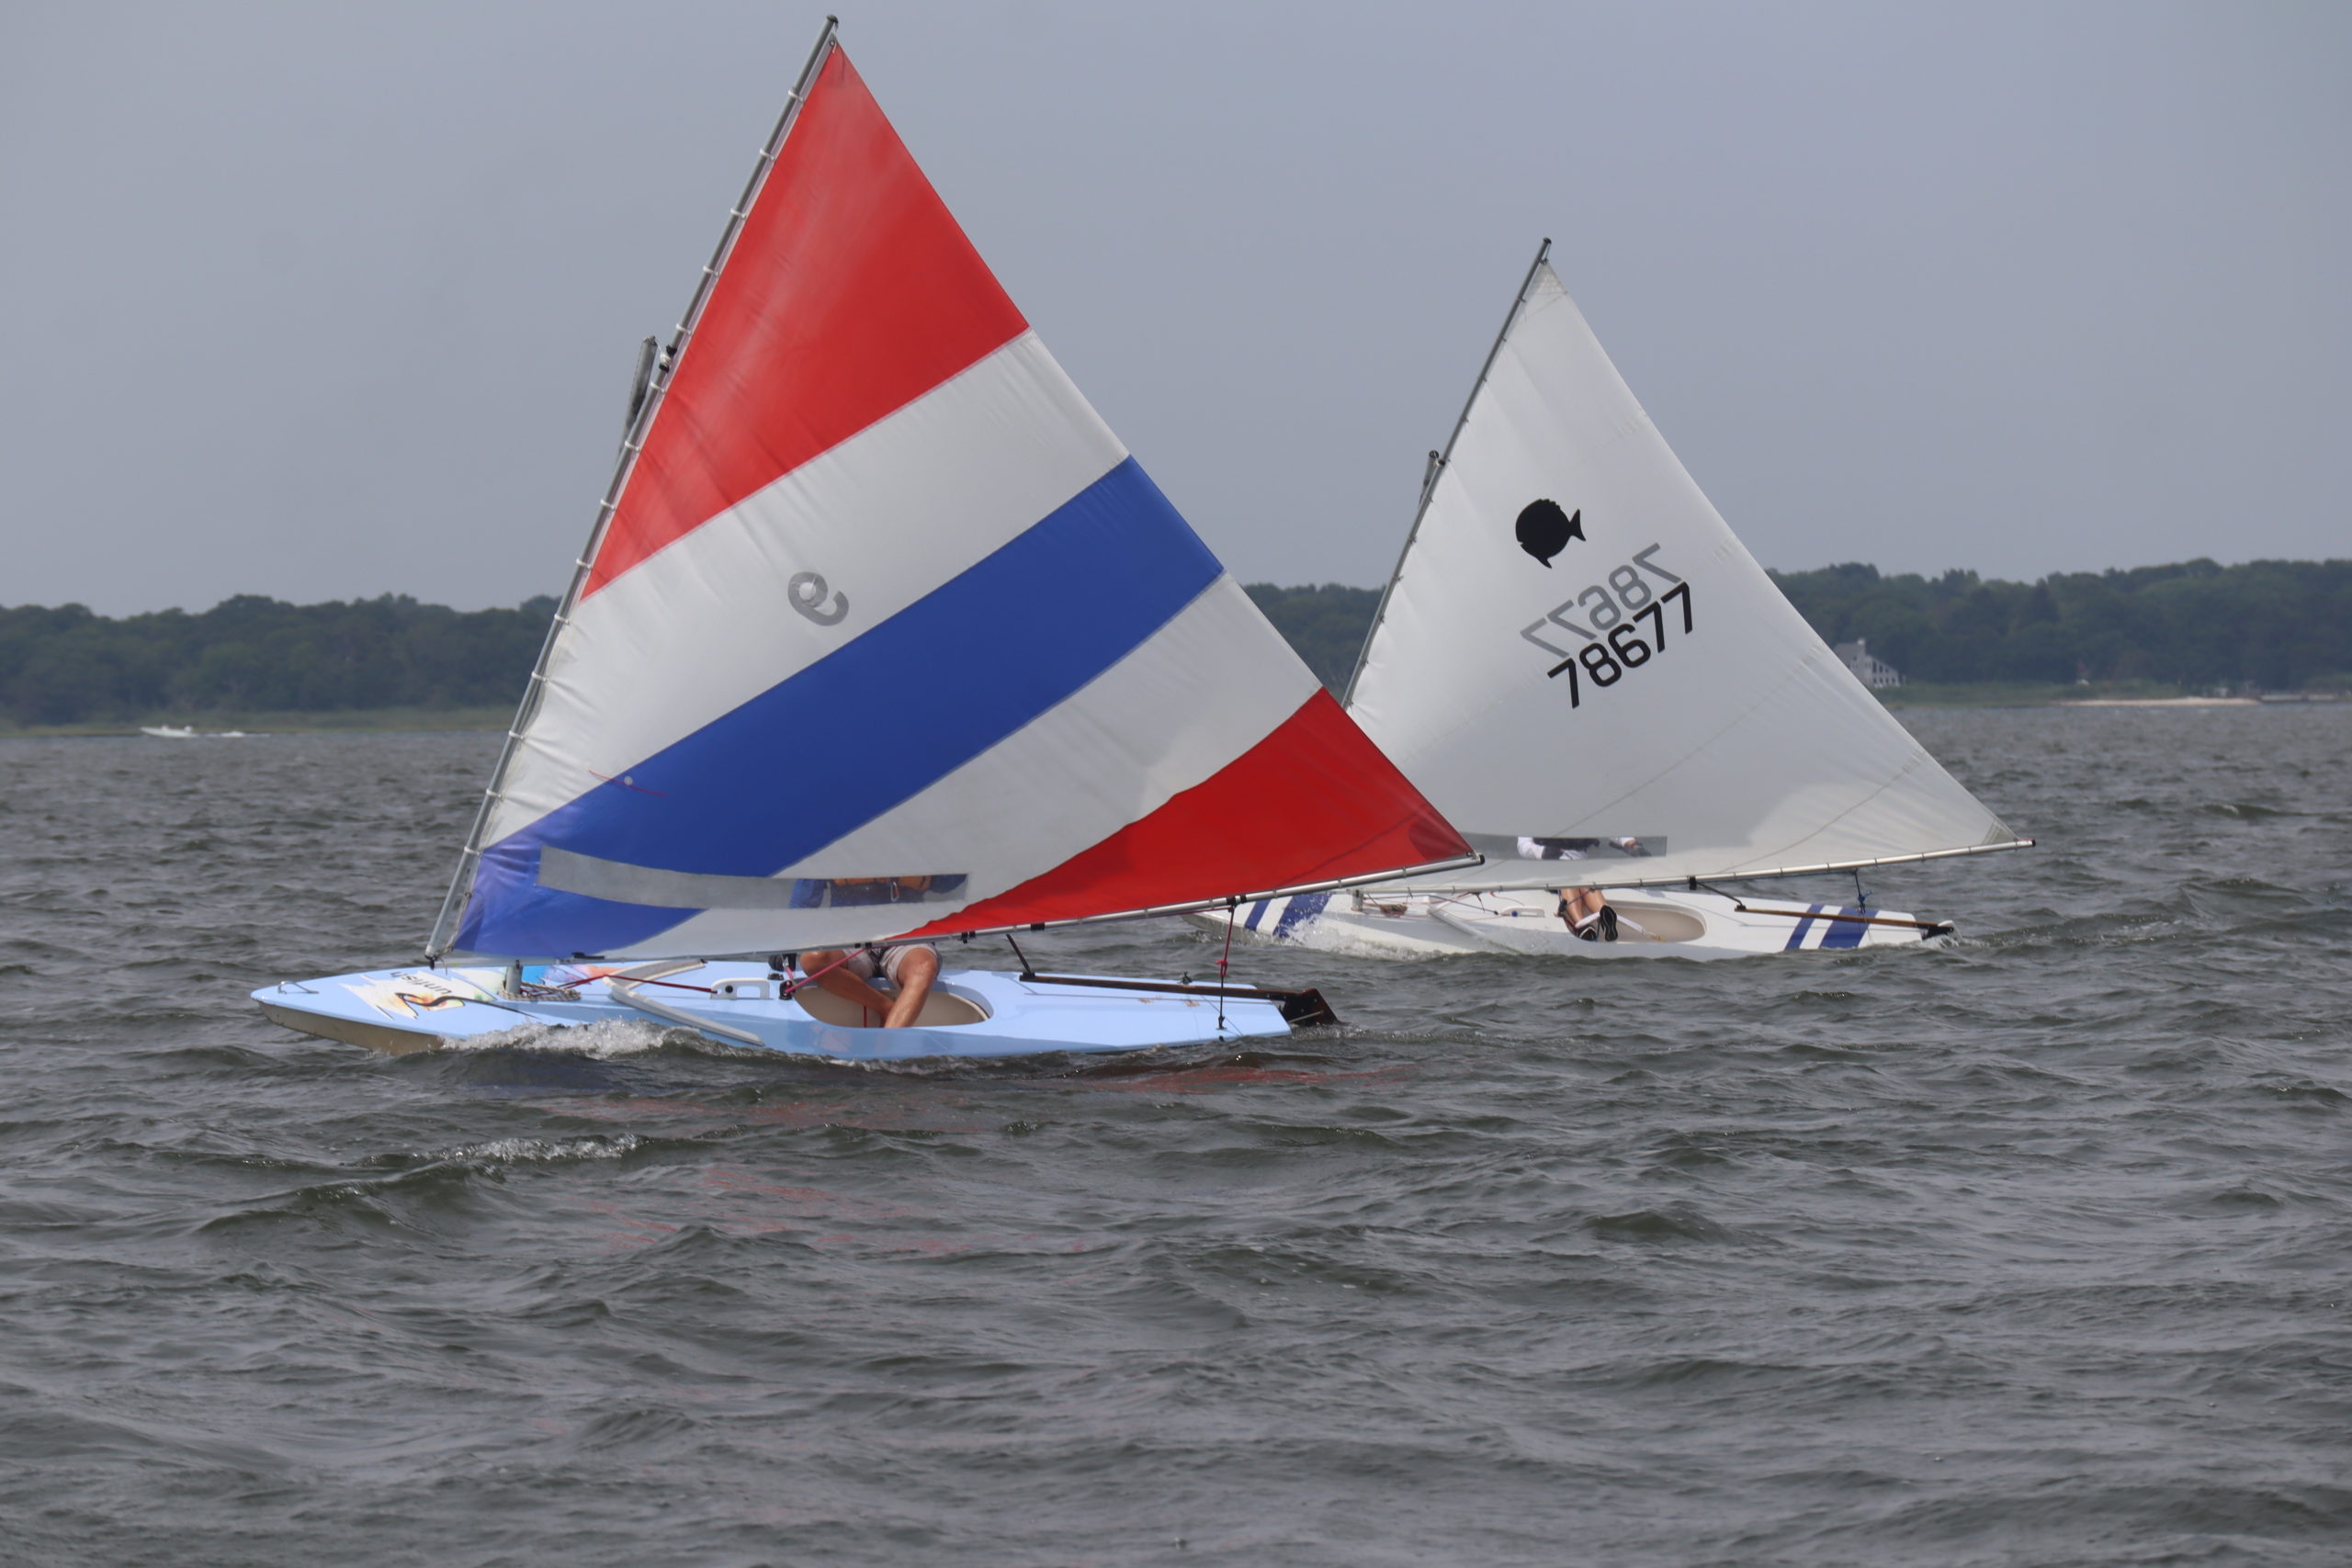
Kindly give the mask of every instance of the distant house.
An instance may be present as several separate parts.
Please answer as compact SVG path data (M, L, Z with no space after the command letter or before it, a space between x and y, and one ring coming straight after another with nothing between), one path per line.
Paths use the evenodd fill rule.
M1849 668L1865 686L1875 689L1903 685L1903 677L1896 668L1868 653L1866 638L1835 645L1835 656Z

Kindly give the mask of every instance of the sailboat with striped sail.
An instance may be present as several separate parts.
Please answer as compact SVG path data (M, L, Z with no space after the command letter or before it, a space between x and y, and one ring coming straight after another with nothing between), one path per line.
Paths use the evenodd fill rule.
M2030 845L1947 772L1808 626L1700 491L1611 363L1550 264L1546 240L1528 271L1445 450L1432 454L1420 504L1349 688L1349 712L1484 854L1480 864L1336 897L1308 895L1195 919L1333 950L1431 954L1503 951L1600 957L1713 956L1917 943L1951 927L1854 902L1770 899L1710 890L1711 884L1844 871L1894 864L1980 854ZM1607 890L1603 918L1577 889Z
M1314 994L949 969L914 1028L865 1029L791 966L796 953L1025 931L1384 879L1476 860L1463 840L1320 687L1058 367L956 222L854 69L829 20L673 339L650 367L618 465L475 821L423 964L254 992L269 1017L312 1033L397 1049L515 1027L648 1015L743 1046L861 1058L1103 1049L1278 1032L1320 1006Z

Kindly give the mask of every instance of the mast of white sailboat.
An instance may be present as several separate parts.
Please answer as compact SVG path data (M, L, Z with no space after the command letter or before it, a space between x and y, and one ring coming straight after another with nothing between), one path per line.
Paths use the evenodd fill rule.
M645 437L691 341L715 284L795 122L810 87L834 43L839 17L829 15L739 200L735 203L709 263L704 268L665 356L657 358L652 377L637 406L609 483L565 593L553 617L473 823L428 944L427 960L437 961L454 942L493 811L502 795L517 744L537 713L555 644L579 602L600 545L633 471Z
M1341 699L1343 707L1351 705L1354 690L1396 583L1404 569L1436 487L1450 464L1452 454L1498 355L1524 305L1528 292L1547 258L1551 239L1544 238L1502 325L1498 331L1444 448L1433 457L1426 473L1416 513L1395 569L1384 589L1372 624L1367 631Z

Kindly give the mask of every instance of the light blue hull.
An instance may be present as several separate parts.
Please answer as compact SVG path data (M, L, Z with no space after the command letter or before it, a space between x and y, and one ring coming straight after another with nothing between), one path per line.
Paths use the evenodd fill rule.
M1289 1034L1280 999L1102 988L994 971L944 972L920 1024L893 1031L861 1022L854 1005L812 989L801 998L778 997L766 967L751 962L639 966L634 982L623 966L532 966L523 970L524 994L505 996L505 971L495 967L408 968L283 983L251 993L268 1018L301 1032L401 1054L532 1026L560 1028L623 1021L696 1030L725 1044L835 1061L899 1061L933 1057L995 1058L1046 1053L1111 1052ZM615 971L650 1008L629 1005L602 976ZM566 989L571 997L530 993Z

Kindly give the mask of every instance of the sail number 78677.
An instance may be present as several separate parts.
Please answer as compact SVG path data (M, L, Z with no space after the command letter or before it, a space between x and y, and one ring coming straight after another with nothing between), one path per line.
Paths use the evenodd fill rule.
M1668 604L1679 604L1681 634L1689 635L1694 628L1690 583L1652 559L1662 547L1654 544L1634 554L1630 562L1612 569L1602 581L1588 587L1521 631L1521 637L1560 659L1546 673L1551 677L1568 675L1572 707L1580 706L1582 684L1588 680L1598 689L1610 687L1664 651L1668 640ZM1583 647L1574 649L1561 648L1537 634L1555 625L1586 639ZM1662 592L1650 585L1645 572L1668 585ZM1639 634L1645 620L1652 635L1646 639Z

